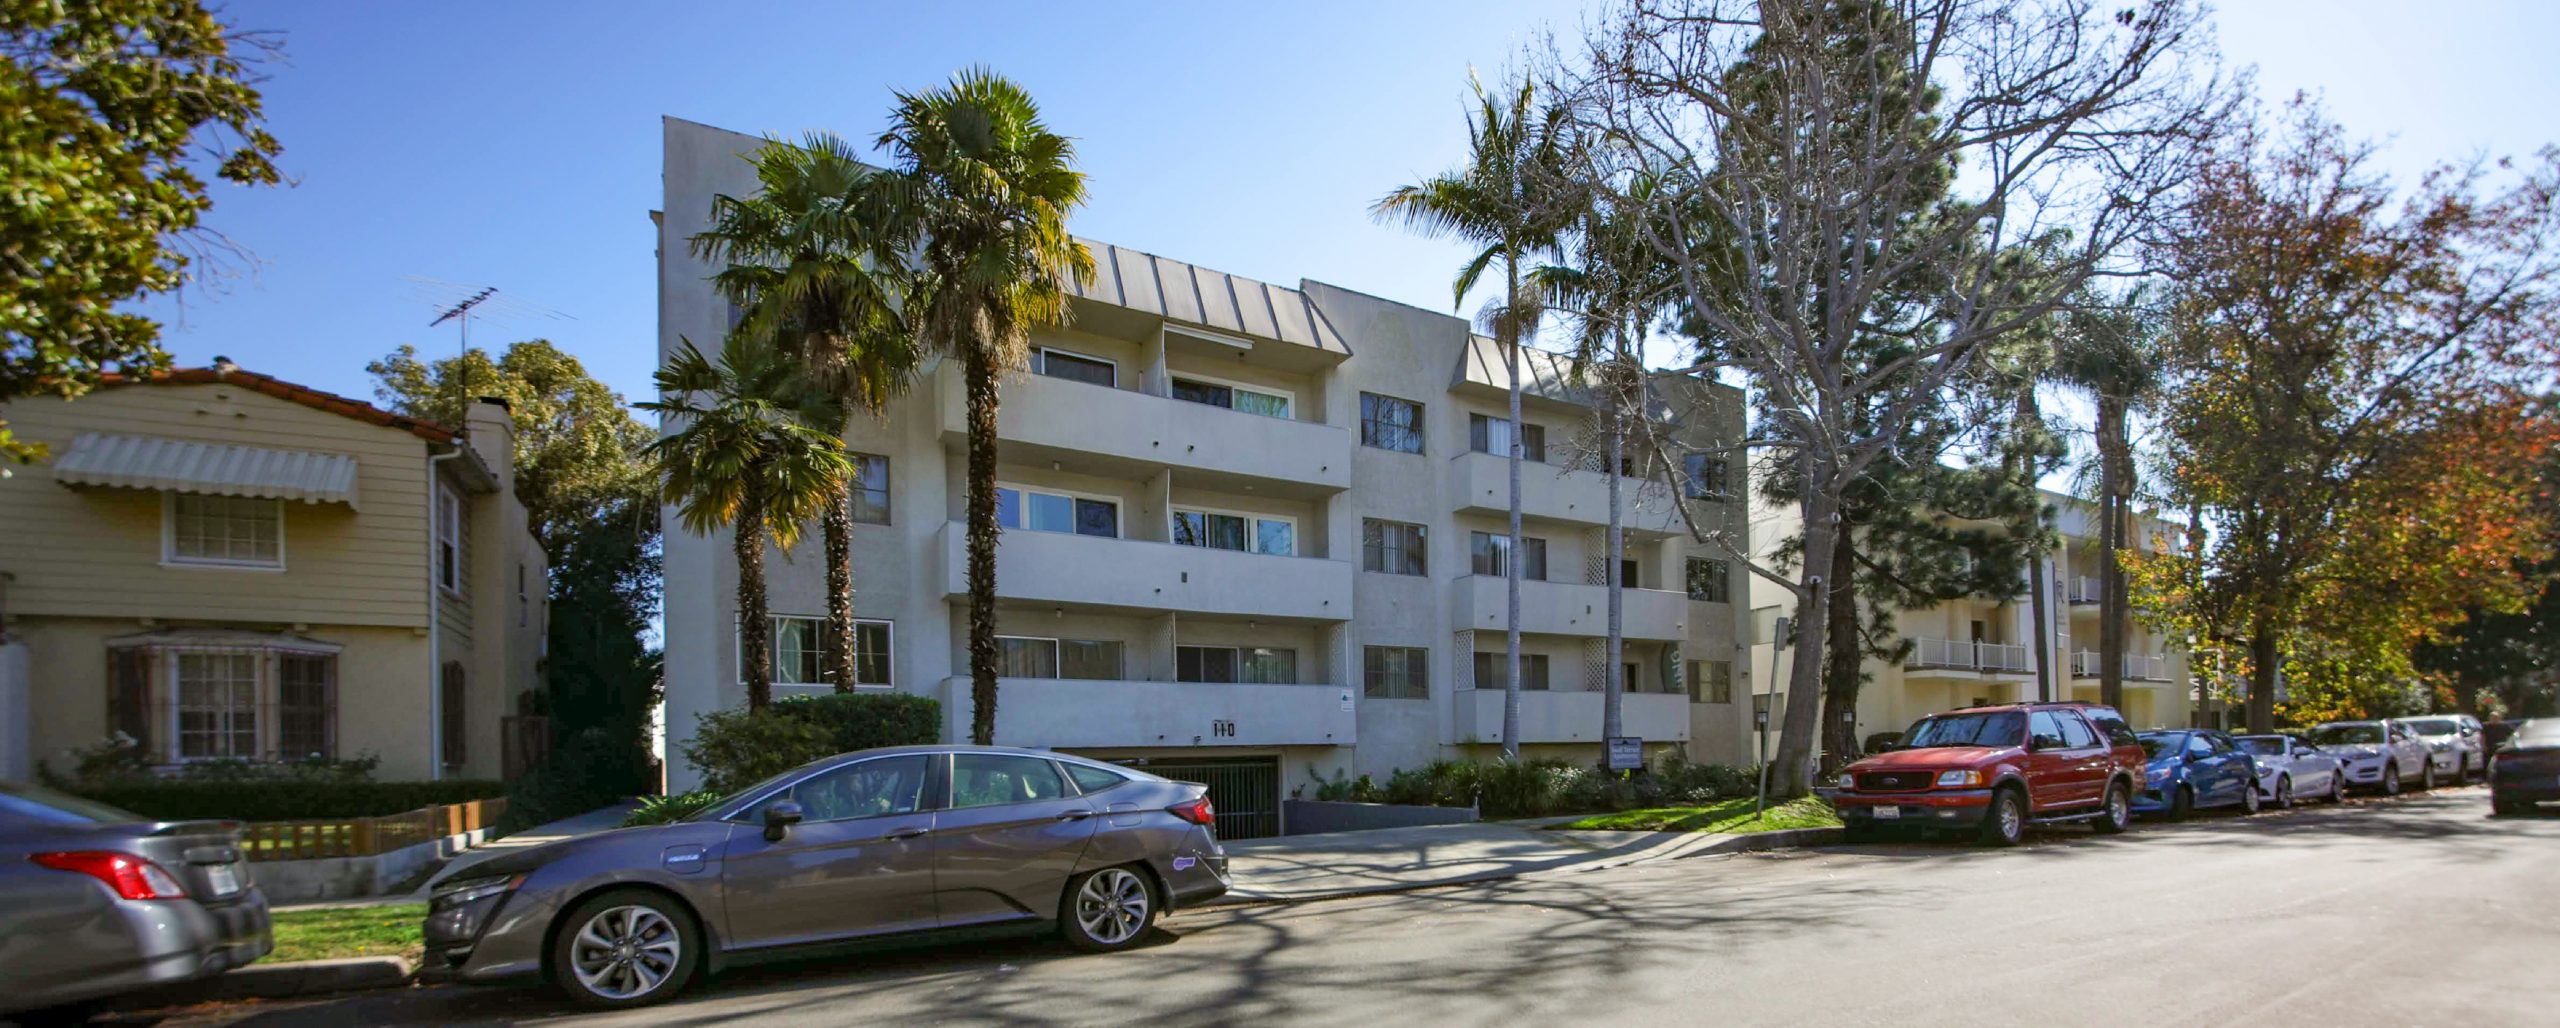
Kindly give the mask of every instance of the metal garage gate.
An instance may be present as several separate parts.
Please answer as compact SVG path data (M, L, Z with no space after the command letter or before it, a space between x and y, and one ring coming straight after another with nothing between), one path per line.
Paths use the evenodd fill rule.
M1164 778L1205 784L1215 812L1215 832L1220 839L1231 840L1277 836L1281 832L1279 770L1277 757L1255 758L1218 758L1130 761L1130 765Z

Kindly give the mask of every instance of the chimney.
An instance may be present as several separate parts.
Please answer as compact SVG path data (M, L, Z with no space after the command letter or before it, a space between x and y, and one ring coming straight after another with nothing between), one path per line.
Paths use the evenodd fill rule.
M498 479L502 489L511 493L513 488L512 444L513 428L510 406L503 398L483 396L478 398L465 412L464 432L467 442Z
M211 367L218 377L224 377L238 370L238 365L226 356L218 355L213 358Z

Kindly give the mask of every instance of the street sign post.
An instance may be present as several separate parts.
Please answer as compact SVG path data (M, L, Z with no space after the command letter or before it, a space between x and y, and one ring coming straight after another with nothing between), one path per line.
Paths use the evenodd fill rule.
M1643 768L1642 741L1641 737L1610 737L1607 741L1607 768L1612 771L1639 770Z

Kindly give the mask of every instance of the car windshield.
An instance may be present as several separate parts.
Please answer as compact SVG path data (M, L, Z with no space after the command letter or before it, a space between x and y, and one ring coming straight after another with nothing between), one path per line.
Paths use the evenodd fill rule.
M2456 734L2459 730L2458 724L2450 719L2425 719L2402 722L2420 735L2433 736L2443 736Z
M1914 725L1896 747L1903 749L1972 746L2007 747L2021 745L2025 726L2025 716L2016 710L1971 714L1938 715L1926 718Z
M2157 759L2165 755L2175 755L2183 749L2187 737L2186 733L2140 733L2137 738L2144 750L2147 759Z
M2383 728L2374 724L2330 724L2313 729L2308 736L2313 744L2322 746L2372 744L2380 744L2384 742Z
M153 820L112 806L34 785L0 781L0 814L41 823L70 824L145 822Z
M2244 752L2262 756L2284 756L2284 743L2281 737L2265 736L2245 736L2235 738L2234 743Z

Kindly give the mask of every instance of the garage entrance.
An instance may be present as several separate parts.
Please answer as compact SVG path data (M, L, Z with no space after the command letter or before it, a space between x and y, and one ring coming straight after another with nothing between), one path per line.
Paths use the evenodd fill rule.
M1168 779L1201 783L1208 787L1208 797L1215 811L1215 832L1222 841L1279 836L1281 799L1278 757L1127 759L1125 764Z

